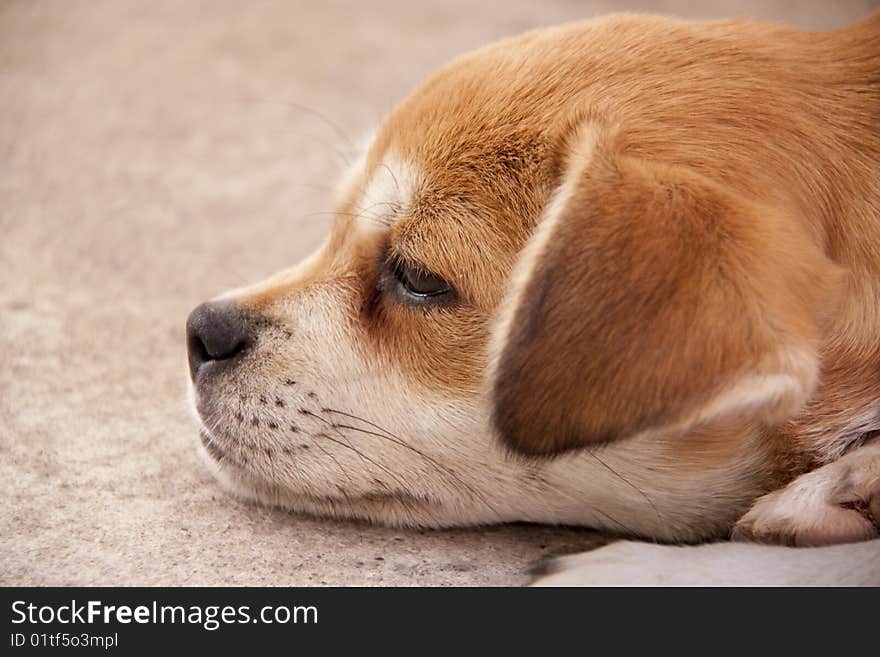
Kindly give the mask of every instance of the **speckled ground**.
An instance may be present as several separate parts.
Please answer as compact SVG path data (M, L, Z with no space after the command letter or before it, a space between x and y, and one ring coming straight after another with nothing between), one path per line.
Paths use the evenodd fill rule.
M837 27L864 14L878 2L685 2L443 1L330 2L74 0L4 0L0 6L0 489L0 584L117 585L500 585L524 583L528 565L547 553L572 551L594 540L587 531L528 526L511 526L455 531L405 531L313 519L237 502L220 491L195 457L193 425L185 408L183 324L190 307L222 290L261 278L294 262L315 246L329 225L330 183L349 156L349 147L429 71L460 52L529 28L621 9L645 9L701 18L744 15L783 19L807 27Z

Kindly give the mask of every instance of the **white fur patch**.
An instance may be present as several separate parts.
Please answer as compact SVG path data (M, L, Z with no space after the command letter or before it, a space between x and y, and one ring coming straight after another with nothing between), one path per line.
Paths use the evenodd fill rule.
M389 158L380 162L374 169L352 210L358 223L366 226L387 229L408 212L415 194L417 193L420 179L415 166L393 158Z

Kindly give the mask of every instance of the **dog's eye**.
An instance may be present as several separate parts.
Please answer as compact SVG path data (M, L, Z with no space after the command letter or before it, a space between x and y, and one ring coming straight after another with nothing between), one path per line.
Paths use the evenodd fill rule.
M394 264L393 272L395 276L407 293L419 298L438 297L448 294L452 291L450 284L440 277L426 270L401 262Z
M417 261L406 258L388 248L383 255L377 289L389 299L408 306L434 307L441 306L447 307L458 304L458 293L452 284Z

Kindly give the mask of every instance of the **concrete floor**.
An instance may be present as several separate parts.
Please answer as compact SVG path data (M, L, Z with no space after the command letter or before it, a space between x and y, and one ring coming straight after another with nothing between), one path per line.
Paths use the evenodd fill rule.
M806 27L837 27L863 15L878 2L734 1L690 2L443 1L326 2L89 0L81 2L3 0L0 17L0 362L0 585L516 585L528 581L524 569L545 554L577 550L595 539L589 531L526 526L419 532L319 520L237 502L221 492L194 456L194 425L186 412L183 324L190 307L226 288L254 281L294 262L315 247L329 226L330 184L349 156L350 146L425 75L457 53L526 29L626 8L705 17L745 15L785 20Z

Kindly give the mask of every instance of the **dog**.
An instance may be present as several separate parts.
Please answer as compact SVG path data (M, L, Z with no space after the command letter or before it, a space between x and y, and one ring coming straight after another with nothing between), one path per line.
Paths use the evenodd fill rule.
M391 113L339 188L334 227L325 243L306 261L259 284L227 293L194 309L186 325L191 394L200 426L199 450L222 484L237 495L302 512L409 527L442 527L518 521L590 526L617 536L692 547L623 542L552 563L542 583L880 583L880 486L880 12L842 30L815 33L750 21L688 22L644 15L618 15L526 33L459 58L432 76ZM733 580L722 573L734 554L744 569ZM766 545L712 542L732 538Z

